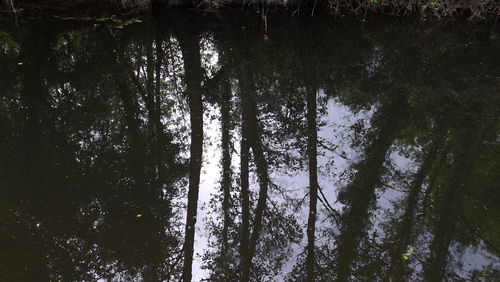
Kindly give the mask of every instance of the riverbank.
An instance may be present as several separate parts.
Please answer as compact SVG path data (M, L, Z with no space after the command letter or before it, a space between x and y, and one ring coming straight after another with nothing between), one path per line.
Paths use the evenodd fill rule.
M25 9L42 8L62 11L67 10L76 10L80 11L94 10L105 11L109 10L161 12L166 9L194 9L204 12L215 13L222 10L235 9L251 9L265 13L285 10L295 16L313 16L319 14L328 14L337 18L353 17L363 19L374 16L417 17L423 19L435 18L439 19L452 18L467 19L479 21L496 21L500 16L500 3L495 0L379 0L267 0L260 1L248 0L109 0L105 1L87 0L73 0L69 1L57 0L3 0L1 8L5 11L17 13L21 12Z

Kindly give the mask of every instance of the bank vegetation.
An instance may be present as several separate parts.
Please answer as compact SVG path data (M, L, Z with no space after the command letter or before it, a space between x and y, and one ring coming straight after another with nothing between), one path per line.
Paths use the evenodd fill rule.
M164 9L181 8L192 8L210 12L215 12L232 8L239 9L254 9L260 12L286 10L295 15L304 15L313 16L318 13L329 14L341 18L349 16L355 16L363 19L373 15L413 16L424 18L461 18L479 20L496 20L500 15L500 2L496 0L108 0L104 1L88 0L3 0L3 10L14 12L30 7L55 7L59 9L79 7L110 7L128 9L135 9L158 12Z

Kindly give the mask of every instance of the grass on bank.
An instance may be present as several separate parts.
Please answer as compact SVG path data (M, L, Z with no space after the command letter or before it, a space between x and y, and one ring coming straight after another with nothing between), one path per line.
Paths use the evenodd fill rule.
M15 11L17 7L26 4L36 5L43 4L49 5L56 4L72 5L89 3L94 5L105 2L109 5L119 5L126 8L135 8L143 10L149 9L152 5L159 4L163 7L177 8L184 7L192 7L216 10L232 7L238 7L251 6L260 8L265 7L274 9L285 8L291 10L294 14L303 12L312 16L316 12L322 11L336 16L353 15L366 17L368 15L376 13L381 14L388 14L400 16L411 15L430 16L439 18L448 17L456 17L476 19L496 19L500 17L500 1L496 0L107 0L103 1L87 0L3 0L4 9Z

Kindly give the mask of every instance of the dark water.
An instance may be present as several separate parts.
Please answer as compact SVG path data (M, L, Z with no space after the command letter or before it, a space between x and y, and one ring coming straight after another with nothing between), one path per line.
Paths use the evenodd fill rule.
M194 213L187 213L188 186L194 191L200 180L193 262L193 281L239 281L246 266L252 281L306 281L307 271L318 281L500 281L500 35L492 29L470 23L336 23L320 18L305 20L268 14L267 25L256 15L225 15L190 17L172 14L162 19L125 22L46 17L18 18L18 25L10 18L0 18L0 281L178 281L191 243L185 243L186 217L193 223Z

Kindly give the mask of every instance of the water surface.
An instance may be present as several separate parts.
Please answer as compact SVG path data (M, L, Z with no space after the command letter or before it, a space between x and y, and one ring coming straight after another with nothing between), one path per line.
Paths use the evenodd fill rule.
M317 281L500 281L500 37L492 28L466 23L387 22L339 23L319 17L307 20L268 14L266 26L259 15L221 15L191 16L172 14L156 19L109 21L38 16L0 19L0 281L177 281L182 272L188 185L198 176L200 180L193 262L193 281L238 281L248 252L240 247L255 245L249 273L252 281L305 281L308 251L312 246L307 232L312 186L317 187L317 213L314 231L314 274ZM258 202L267 188L263 204Z

